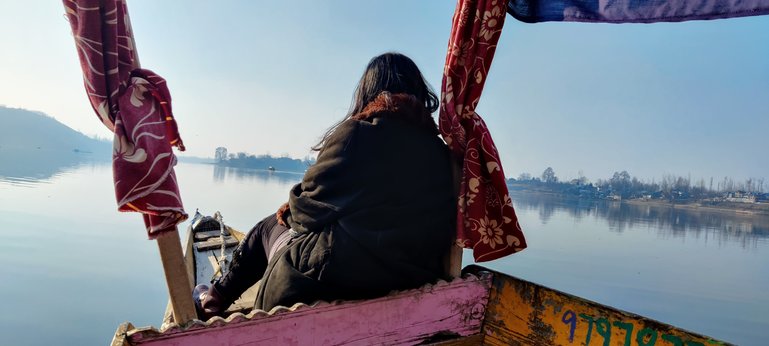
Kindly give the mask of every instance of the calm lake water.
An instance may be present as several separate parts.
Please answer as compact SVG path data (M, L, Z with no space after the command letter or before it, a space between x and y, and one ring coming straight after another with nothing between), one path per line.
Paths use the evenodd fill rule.
M769 217L693 211L595 201L567 201L547 196L513 193L513 200L530 247L521 253L483 265L537 283L741 345L765 345L769 336ZM159 325L166 305L166 290L156 244L147 240L139 215L116 213L109 164L81 163L72 166L60 165L36 171L14 169L14 162L0 162L0 219L5 227L0 230L0 296L3 300L0 312L0 333L3 345L104 345L110 341L118 325L127 320L138 326ZM219 168L211 165L182 163L176 168L184 202L190 215L198 208L207 215L219 210L228 224L244 231L285 201L289 187L300 180L300 174ZM464 264L471 263L471 256L466 251Z

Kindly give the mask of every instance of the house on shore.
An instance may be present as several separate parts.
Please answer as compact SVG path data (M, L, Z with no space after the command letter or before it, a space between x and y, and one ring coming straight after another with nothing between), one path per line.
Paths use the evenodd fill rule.
M725 200L730 202L745 203L756 203L757 199L757 195L755 193L742 191L728 192L725 197Z

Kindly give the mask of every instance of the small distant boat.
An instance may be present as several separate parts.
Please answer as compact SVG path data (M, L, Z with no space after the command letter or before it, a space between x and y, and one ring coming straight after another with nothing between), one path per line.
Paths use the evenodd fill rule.
M250 289L230 307L225 318L215 317L207 321L194 320L184 325L174 324L169 310L160 329L152 327L136 328L130 323L123 323L116 332L111 346L144 345L365 345L373 344L506 345L730 345L725 342L584 299L476 265L466 266L461 277L370 300L322 302L274 308L270 311L253 310L256 286ZM187 267L196 283L208 283L220 273L220 268L245 234L225 226L220 229L188 229L186 255ZM192 224L201 219L198 213Z
M269 171L273 171L273 173L276 169L272 166L269 166L268 169Z

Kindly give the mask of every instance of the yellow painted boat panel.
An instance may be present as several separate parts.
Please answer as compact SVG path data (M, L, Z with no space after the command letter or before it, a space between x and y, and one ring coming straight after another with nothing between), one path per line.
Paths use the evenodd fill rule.
M485 345L566 345L675 346L694 346L729 345L727 343L694 333L663 323L564 293L501 273L494 273L488 306L485 317L483 331ZM490 270L479 266L469 266L466 271L474 272Z

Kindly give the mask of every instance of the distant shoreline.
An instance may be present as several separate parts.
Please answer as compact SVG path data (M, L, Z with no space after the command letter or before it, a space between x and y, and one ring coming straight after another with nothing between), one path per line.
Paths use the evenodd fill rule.
M580 198L575 196L542 190L526 189L511 189L510 193L516 193L542 195L546 195L568 200L578 200L614 203L625 203L638 206L652 206L701 211L735 214L746 216L758 215L761 216L769 216L769 203L747 203L725 202L709 202L710 203L715 203L711 205L703 204L708 202L702 201L698 201L678 202L662 200L626 199L619 201L614 201L596 198Z
M734 213L745 215L769 215L769 204L765 203L746 203L724 202L714 202L718 204L711 205L703 204L703 201L697 201L678 203L668 201L656 200L628 199L621 202L627 202L628 204L641 205L648 205L668 207L679 209L700 210L713 212Z

